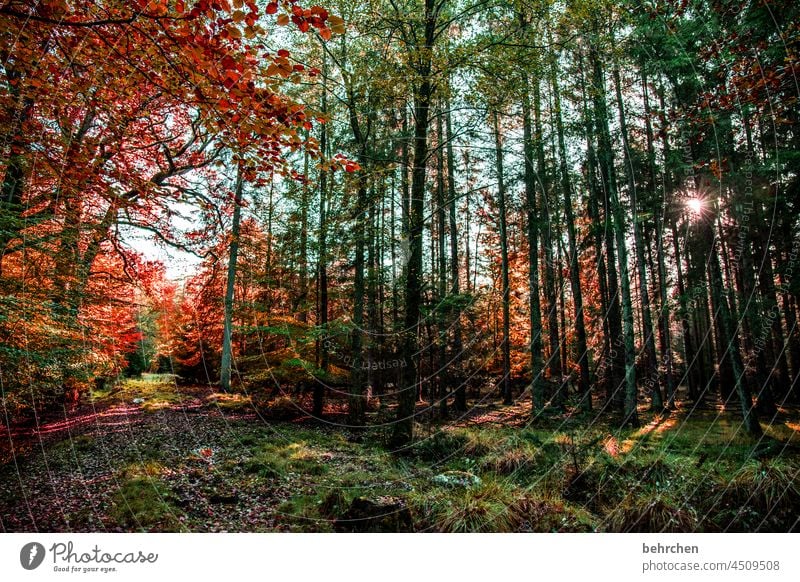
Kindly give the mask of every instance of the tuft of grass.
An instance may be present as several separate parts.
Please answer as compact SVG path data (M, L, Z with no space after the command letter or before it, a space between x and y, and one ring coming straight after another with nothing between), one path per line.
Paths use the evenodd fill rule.
M297 495L281 503L278 509L279 518L282 523L290 527L291 531L304 532L333 532L333 517L326 512L343 511L346 507L346 500L342 499L342 504L338 506L338 501L330 500L326 501L327 497L321 497L317 495Z
M539 533L570 532L589 532L596 531L598 526L596 518L586 510L575 507L560 500L543 498L531 495L525 495L514 502L509 509L510 514L516 522L515 530L520 532Z
M661 532L677 533L686 532L695 532L698 528L698 521L696 513L693 509L684 507L681 503L675 502L663 496L652 498L646 496L638 497L628 496L626 501L608 514L605 520L606 530L613 532L628 532L632 533Z
M462 454L468 439L465 433L461 431L442 430L427 438L424 438L414 443L410 450L413 457L422 461L431 462L441 462Z
M348 509L348 501L345 495L340 489L332 489L319 500L318 505L318 513L323 517L327 519L332 520L342 515Z
M443 429L426 438L417 441L410 449L411 455L420 460L428 462L439 462L467 458L475 460L500 447L503 440L498 434L488 431L481 431L458 429Z
M496 480L485 480L479 486L460 489L437 489L423 494L415 493L410 496L412 513L419 523L417 530L434 531L448 533L487 532L515 532L519 522L510 509L521 493L519 489L508 482Z
M506 449L486 456L481 464L481 470L492 472L498 475L514 477L526 477L535 471L536 467L536 451L526 448L521 447Z
M791 531L796 525L797 516L800 509L800 487L797 482L800 475L798 467L778 459L759 462L752 460L744 464L729 481L720 480L716 487L716 494L710 497L707 506L708 517L718 528L727 531Z

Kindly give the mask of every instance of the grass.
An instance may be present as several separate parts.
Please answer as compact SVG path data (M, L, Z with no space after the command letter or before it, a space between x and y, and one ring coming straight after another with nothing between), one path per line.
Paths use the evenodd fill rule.
M248 457L244 463L245 472L269 478L287 477L291 474L296 474L316 476L325 474L329 468L324 464L325 457L318 451L309 447L306 443L301 441L282 446L269 443L262 445L252 456Z

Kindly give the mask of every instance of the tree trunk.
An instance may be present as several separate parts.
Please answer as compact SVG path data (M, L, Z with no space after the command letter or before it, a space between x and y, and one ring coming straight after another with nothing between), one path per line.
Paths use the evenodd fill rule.
M523 81L522 108L523 118L524 183L525 187L529 273L529 302L531 383L532 413L543 410L545 404L544 397L542 347L541 308L540 304L538 242L539 234L536 200L536 177L533 163L534 149L528 77L524 76Z
M549 351L547 365L550 381L556 385L555 393L551 395L551 404L557 408L563 407L564 402L560 347L556 282L556 261L554 245L553 226L550 213L549 188L550 184L547 176L541 115L541 97L538 79L533 86L534 110L533 108L535 134L534 139L536 150L538 182L541 190L541 204L540 208L541 224L540 232L542 240L542 246L545 254L544 277L544 287L547 304L548 337Z
M634 326L625 231L624 210L618 195L608 121L608 115L606 103L604 77L598 53L594 49L591 54L594 74L595 100L595 111L598 133L601 174L606 192L608 217L613 220L612 229L617 249L617 266L619 270L623 329L620 336L623 340L622 359L624 363L624 395L623 426L638 426L636 373L635 365ZM609 263L613 262L609 252ZM613 273L614 269L610 268L609 272ZM612 297L615 290L611 289ZM610 249L612 245L606 245Z
M502 138L498 112L496 108L492 113L495 141L495 157L498 186L498 195L499 231L501 258L501 282L502 304L502 338L501 347L503 367L503 375L501 387L501 392L504 404L512 404L513 400L510 381L511 368L510 363L510 297L507 230L506 201L503 161Z
M220 370L220 384L222 392L229 392L231 388L232 342L232 322L234 293L240 233L241 210L243 190L242 168L239 166L235 188L234 209L232 223L226 286L224 301L224 314L222 352Z
M675 389L673 375L673 369L669 304L668 299L664 241L664 217L667 211L667 192L671 192L671 180L667 179L666 170L663 185L663 191L660 205L655 204L657 199L655 150L654 145L654 134L652 126L648 81L645 68L641 67L644 108L644 113L650 194L655 210L654 214L656 243L656 267L659 298L659 311L658 322L661 357L664 367L664 372L663 376L667 409L674 409L675 403Z
M457 212L457 201L455 177L455 166L453 148L453 137L451 109L449 100L446 104L447 160L447 172L450 242L451 294L456 298L460 293L458 247ZM462 339L460 311L456 305L453 315L453 354L451 365L455 378L454 408L459 412L463 412L467 410L465 381L462 369Z
M445 192L444 134L441 110L437 116L436 130L437 134L437 174L436 201L438 268L438 316L437 320L439 349L436 376L440 414L444 418L447 414L447 384L446 379L448 366L446 345L448 340L447 320L445 312L445 302L447 295L446 221Z
M598 142L596 153L603 195L605 244L608 281L608 316L610 337L613 339L609 346L608 357L611 363L611 400L614 408L624 410L628 386L627 357L627 338L623 332L620 286L618 276L625 276L617 271L619 265L615 248L621 239L624 243L624 232L621 227L615 224L616 174L613 161L613 153L608 125L608 113L606 101L604 76L599 56L595 48L590 46L590 62L592 66L592 83L593 103L596 138ZM614 236L619 232L622 236Z
M425 0L424 29L423 46L412 47L418 52L419 62L416 71L419 75L419 84L414 93L414 155L407 237L409 248L405 290L405 325L403 330L402 351L403 364L399 391L397 416L391 442L396 446L405 446L413 441L413 425L417 388L417 367L414 361L418 345L417 335L422 299L422 277L423 265L422 256L425 188L426 184L428 148L429 111L434 88L432 76L432 60L438 14L434 0Z
M583 304L583 296L580 283L580 276L578 254L578 245L572 201L572 185L567 158L561 107L561 100L557 77L556 60L551 59L551 83L554 99L559 161L562 185L569 250L569 263L570 283L573 300L576 338L576 347L580 372L579 376L578 387L580 395L580 407L585 410L592 410L589 364Z
M618 66L614 66L613 75L620 125L620 130L623 146L625 171L627 180L628 192L631 199L631 211L637 267L639 279L642 324L643 328L646 362L645 386L649 385L651 393L651 409L658 411L663 409L664 403L658 376L658 366L649 295L648 291L644 244L638 217L638 203L637 188L633 164L628 138L627 120L622 95L620 74Z
M327 331L328 317L327 245L327 219L328 171L321 168L319 179L319 245L317 269L319 296L319 302L317 318L317 326L321 332L321 337L317 344L319 366L326 373L328 369L329 359L329 347ZM314 383L313 396L313 417L322 418L324 407L325 384L323 380L318 380ZM322 116L327 114L327 62L323 51L321 112ZM327 124L320 124L320 154L323 160L327 158Z

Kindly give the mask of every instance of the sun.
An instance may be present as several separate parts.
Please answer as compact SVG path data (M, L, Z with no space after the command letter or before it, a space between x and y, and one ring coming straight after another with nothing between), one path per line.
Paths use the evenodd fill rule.
M695 214L701 214L704 209L704 200L697 198L691 198L686 201L686 205L689 210Z

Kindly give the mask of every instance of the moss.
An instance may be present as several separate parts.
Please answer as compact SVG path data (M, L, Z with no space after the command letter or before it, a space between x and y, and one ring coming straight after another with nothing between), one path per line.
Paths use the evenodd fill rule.
M178 531L182 529L180 519L181 513L172 503L172 495L166 484L157 477L148 475L152 468L145 467L137 469L133 472L125 472L119 488L114 492L110 514L115 523L127 531L142 531L146 532L161 531Z
M205 398L205 405L210 408L219 409L225 411L250 410L253 406L251 397L243 394L219 393L213 393Z
M69 451L77 454L82 453L87 453L93 450L96 441L94 437L90 435L78 435L69 439L56 443L53 447L53 451Z

